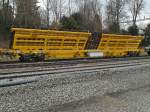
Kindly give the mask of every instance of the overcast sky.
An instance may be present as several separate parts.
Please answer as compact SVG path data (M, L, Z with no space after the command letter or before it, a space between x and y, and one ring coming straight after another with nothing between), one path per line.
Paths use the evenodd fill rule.
M150 16L150 0L145 0L145 8L144 12L145 14Z
M145 15L146 18L150 18L150 0L144 0L144 5L145 3L144 7L143 11L142 11L140 16L138 17L141 19L143 19ZM101 1L103 13L105 14L105 10L104 12L106 3L107 0L99 0ZM144 27L148 24L146 23L150 23L150 20L146 21L137 23L139 24L137 25L141 25L139 26ZM41 2L44 0L39 0ZM42 5L44 4L41 4L42 8L43 6ZM125 23L124 26L127 26ZM69 0L65 0L67 1ZM128 25L130 25L129 23ZM129 18L128 17L128 19L129 19Z
M145 4L144 8L143 15L148 16L150 15L150 0L144 0ZM103 5L103 10L105 8L105 4L107 3L104 3L108 0L100 0L102 5ZM41 2L44 0L39 0ZM68 0L66 0L66 1L67 1ZM42 7L42 4L41 5Z

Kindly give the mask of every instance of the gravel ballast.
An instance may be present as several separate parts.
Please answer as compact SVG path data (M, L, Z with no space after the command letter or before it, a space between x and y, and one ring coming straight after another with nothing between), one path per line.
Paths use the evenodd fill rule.
M121 69L113 69L90 73L84 73L80 74L78 73L53 75L49 76L41 77L40 81L29 84L11 87L4 88L0 88L0 112L62 112L87 112L143 112L147 112L150 101L150 93L146 92L150 90L149 86L150 84L150 65L143 66L133 67ZM134 111L138 109L140 111Z

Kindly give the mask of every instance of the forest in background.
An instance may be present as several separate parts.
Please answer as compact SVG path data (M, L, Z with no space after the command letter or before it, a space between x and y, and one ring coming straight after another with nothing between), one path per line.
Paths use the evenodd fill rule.
M104 6L103 2L101 2L105 0L0 0L0 41L1 47L8 47L10 30L12 27L23 28L46 29L66 30L71 31L78 31L99 32L119 34L127 34L138 35L139 29L137 25L137 19L141 12L144 8L144 0L106 0L105 8ZM125 19L126 18L131 18L132 20L132 24L126 29L122 29L121 24ZM148 25L146 29L142 30L146 33L145 34L149 35L150 33L149 34L150 25Z

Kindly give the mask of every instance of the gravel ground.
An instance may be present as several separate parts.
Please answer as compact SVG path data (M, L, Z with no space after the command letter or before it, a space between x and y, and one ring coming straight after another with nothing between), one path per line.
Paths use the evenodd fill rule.
M121 69L116 69L101 71L92 73L76 74L78 73L70 74L60 74L55 76L53 75L45 77L41 77L40 81L30 84L23 85L12 87L0 88L0 112L149 112L150 100L150 86L149 88L150 82L150 65L144 65L146 66L133 67Z
M106 94L103 96L99 96L91 97L87 99L82 100L72 103L65 104L61 106L57 107L57 109L54 109L60 112L150 112L150 87L145 87L143 88L138 88L140 89L126 91L125 93Z

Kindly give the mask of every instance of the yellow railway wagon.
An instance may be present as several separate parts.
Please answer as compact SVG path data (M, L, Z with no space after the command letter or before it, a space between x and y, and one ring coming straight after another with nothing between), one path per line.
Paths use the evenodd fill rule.
M129 56L135 56L139 54L141 50L140 45L140 44L144 37L142 36L136 36L126 35L122 35L106 34L102 34L101 40L99 46L98 45L98 50L99 50L103 53L104 57L114 57Z
M13 36L11 47L15 52L22 54L43 54L47 57L54 58L68 58L81 57L79 58L85 57L85 52L87 52L85 49L86 44L91 34L92 33L80 32L74 32L60 31L46 30L28 29L17 28L13 28L12 31L12 38Z
M12 34L11 49L14 53L15 54L19 54L20 58L21 61L33 59L43 60L47 57L49 59L66 59L79 58L83 58L90 57L88 58L95 57L114 57L131 56L135 56L139 54L142 50L141 49L140 44L144 37L140 36L123 35L105 34L97 33L77 32L62 31L48 30L29 29L17 28L13 28L12 30Z

